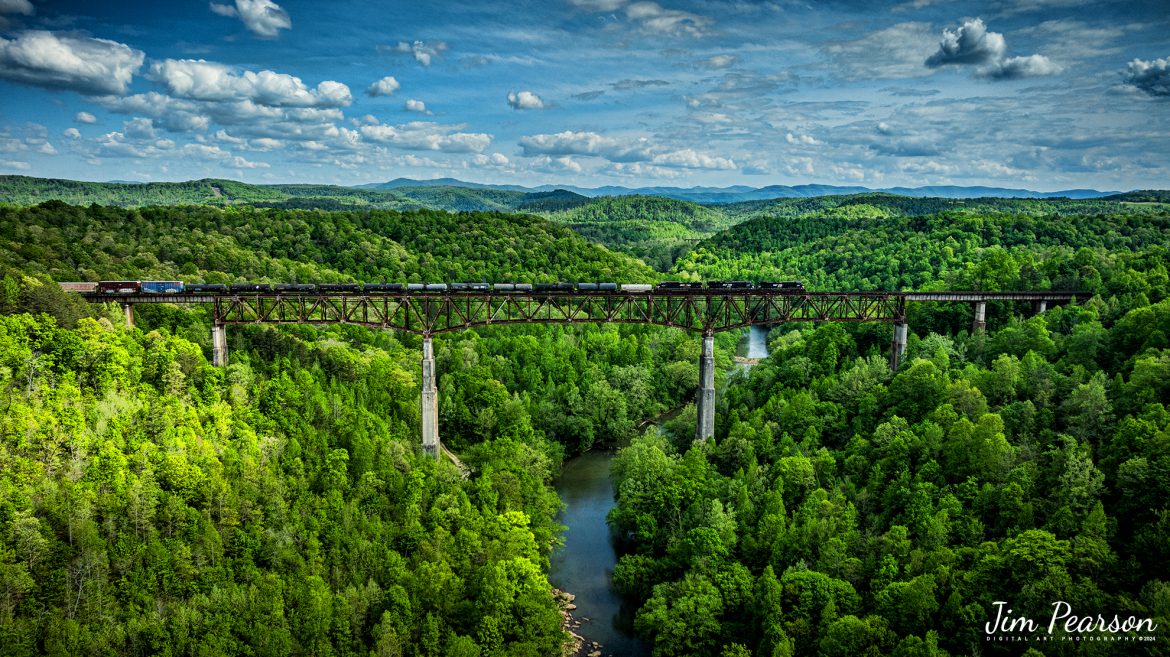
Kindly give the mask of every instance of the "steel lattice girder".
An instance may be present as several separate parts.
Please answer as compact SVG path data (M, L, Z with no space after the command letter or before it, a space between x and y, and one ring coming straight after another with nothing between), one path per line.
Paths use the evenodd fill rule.
M904 321L905 296L885 292L855 293L774 294L749 292L731 294L623 293L594 294L543 293L372 295L311 295L243 294L214 298L214 320L222 324L353 323L423 334L432 334L494 324L539 323L639 323L675 327L697 332L722 332L752 325L796 321L839 322Z

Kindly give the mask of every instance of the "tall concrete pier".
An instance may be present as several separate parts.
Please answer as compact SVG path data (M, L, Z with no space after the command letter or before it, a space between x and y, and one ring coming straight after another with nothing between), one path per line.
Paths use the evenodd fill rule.
M907 337L907 324L903 322L895 322L893 325L893 336L890 355L890 368L895 371L899 368L903 356L905 352Z
M226 367L228 359L228 351L226 339L226 328L223 324L215 323L212 327L212 345L213 365L217 367Z
M974 305L974 317L972 330L975 332L984 331L986 327L986 301L977 301Z
M441 458L441 453L439 448L436 376L432 338L428 335L423 337L422 356L421 403L422 444L425 452L437 460Z
M124 322L127 327L134 327L134 315L133 304L127 303L123 303L122 306L124 314Z
M699 374L699 387L696 400L697 412L696 441L704 441L714 436L715 395L714 374L714 340L713 333L708 332L703 335Z

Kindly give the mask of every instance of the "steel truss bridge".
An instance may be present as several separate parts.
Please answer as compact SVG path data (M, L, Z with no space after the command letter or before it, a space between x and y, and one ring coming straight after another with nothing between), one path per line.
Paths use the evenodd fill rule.
M672 327L703 334L696 439L705 440L714 435L714 362L713 333L787 322L891 322L893 327L889 366L897 370L907 342L906 309L909 302L966 302L974 307L973 331L984 330L987 301L1031 302L1036 312L1044 312L1048 305L1088 301L1092 293L1079 291L978 292L818 292L768 289L656 288L649 291L555 290L517 291L475 290L364 292L229 292L218 294L139 294L129 295L83 294L87 301L122 303L128 325L133 323L133 305L148 303L203 304L211 306L213 361L219 367L227 364L226 326L246 324L354 324L418 334L423 338L421 407L423 448L438 459L441 452L438 436L437 394L432 335L482 326L521 324L624 323Z

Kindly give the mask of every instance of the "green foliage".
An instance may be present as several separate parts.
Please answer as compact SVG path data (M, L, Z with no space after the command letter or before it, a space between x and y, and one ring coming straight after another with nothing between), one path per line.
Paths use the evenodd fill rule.
M717 655L737 644L758 655L875 655L1019 654L1017 644L987 642L982 632L998 601L1009 601L1016 615L1047 620L1057 599L1085 612L1170 620L1153 595L1170 581L1170 349L1163 338L1170 324L1164 279L1167 230L1154 218L1122 215L1107 233L1117 251L1060 252L1014 267L999 249L985 263L983 280L1004 282L1034 266L1037 271L1068 271L1105 295L1141 288L1138 295L1096 297L1084 306L1061 306L1036 316L1010 316L986 333L929 334L930 325L948 326L947 311L924 310L908 325L928 327L911 337L905 364L895 373L884 364L889 337L862 326L779 327L770 334L770 356L722 393L715 445L675 447L657 435L637 439L615 458L617 503L609 522L632 543L614 573L619 589L640 606L637 625L659 654ZM754 580L745 607L753 611L748 626L739 625L725 595L717 607L711 590L699 585L738 567ZM721 631L678 628L675 600ZM1093 654L1133 654L1133 643L1095 644ZM1052 654L1082 654L1070 641L1052 647ZM1124 250L1123 231L1139 236L1134 252ZM716 503L723 521L711 523Z

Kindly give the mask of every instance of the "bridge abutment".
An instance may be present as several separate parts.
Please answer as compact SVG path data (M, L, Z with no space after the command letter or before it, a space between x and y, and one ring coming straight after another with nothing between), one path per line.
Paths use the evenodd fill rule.
M228 351L226 337L226 329L225 325L218 323L214 323L212 327L212 362L215 367L226 367L228 359Z
M893 325L893 336L889 361L891 370L897 371L899 367L906 348L907 334L907 324L903 322L895 322Z
M984 331L986 326L986 301L979 301L974 304L974 318L972 331L975 332Z
M696 442L705 441L714 435L715 392L714 379L714 340L713 333L708 332L703 335L699 372L699 387L696 401L697 411Z
M423 448L426 453L437 460L441 458L439 443L437 413L437 399L436 376L432 337L428 335L423 337L422 356L421 405L420 403Z

